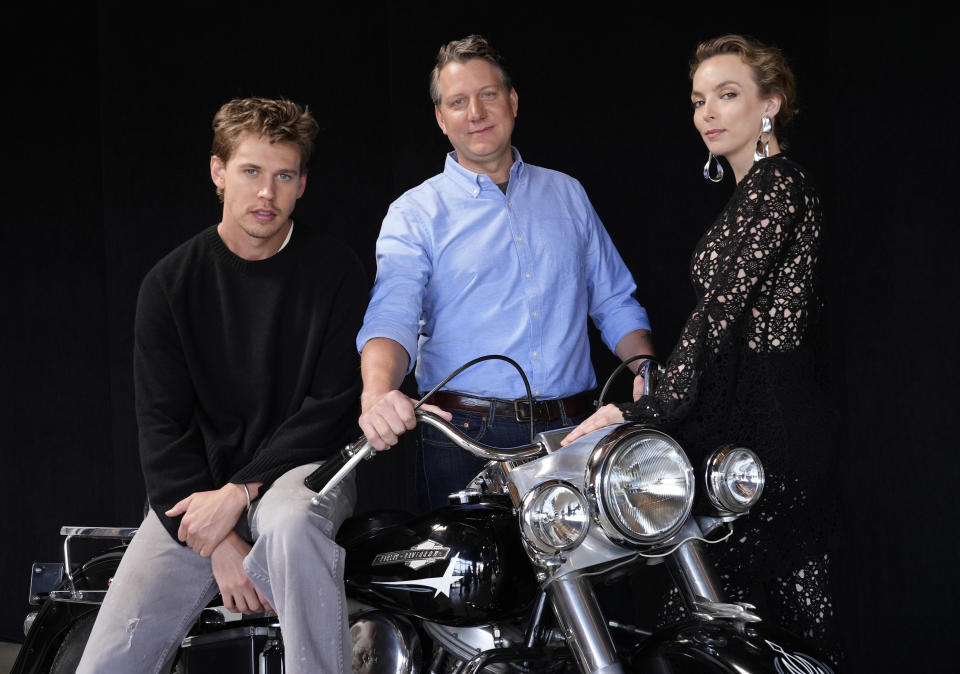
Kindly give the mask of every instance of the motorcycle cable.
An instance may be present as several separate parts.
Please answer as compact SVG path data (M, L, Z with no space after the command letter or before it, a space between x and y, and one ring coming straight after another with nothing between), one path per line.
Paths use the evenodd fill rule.
M666 557L674 553L683 545L692 541L700 541L709 545L721 543L729 539L733 533L733 527L727 522L727 533L719 538L713 540L700 536L693 536L687 537L677 543L667 550L661 553L646 553L638 551L626 558L610 566L606 566L597 570L571 574L564 578L579 578L607 574L611 571L620 567L634 562L639 556L648 559L654 559ZM551 576L540 588L544 589L555 580Z
M515 361L508 357L501 355L492 354L478 357L466 363L455 370L430 390L415 404L414 409L418 409L436 393L440 389L462 372L470 367L484 361L491 360L502 360L512 365L518 372L523 381L527 395L526 396L530 411L529 427L530 429L530 440L533 444L535 436L534 415L534 408L532 390L528 379L520 365Z
M651 363L659 363L654 356L647 354L638 354L623 361L618 365L608 377L597 399L594 404L597 409L603 406L605 398L610 387L615 379L629 364L642 359L646 359L646 363L642 365L637 374L641 371L645 371L649 373L651 369Z

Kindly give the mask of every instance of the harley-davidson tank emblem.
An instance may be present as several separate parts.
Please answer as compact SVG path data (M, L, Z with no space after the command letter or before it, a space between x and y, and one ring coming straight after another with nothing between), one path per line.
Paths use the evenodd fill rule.
M419 562L426 563L434 561L447 559L450 552L450 548L435 548L417 549L412 549L396 551L377 554L372 563L373 566L378 566L401 563L406 564Z

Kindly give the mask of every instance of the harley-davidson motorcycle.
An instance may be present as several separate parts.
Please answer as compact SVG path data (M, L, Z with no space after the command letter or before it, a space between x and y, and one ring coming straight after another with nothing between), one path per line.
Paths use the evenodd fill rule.
M526 446L504 449L477 443L436 415L418 409L417 419L441 431L460 448L488 461L482 472L438 510L415 517L396 512L378 512L347 520L336 537L346 552L345 583L349 601L354 673L423 674L598 672L830 674L833 670L805 642L762 619L749 604L727 602L706 554L707 547L731 536L734 522L758 502L765 482L763 467L751 449L730 445L717 449L697 471L678 443L658 427L629 423L596 431L562 448L560 442L570 429L540 433ZM105 591L135 529L64 527L63 562L33 565L30 598L39 608L25 620L26 639L12 673L73 672ZM211 604L202 614L180 647L174 673L218 672L272 674L283 671L282 636L275 616L243 617ZM665 564L686 606L686 619L652 632L606 618L595 588L655 563ZM376 456L368 442L351 445L305 480L322 497L366 458ZM72 551L80 540L114 539L114 547L77 564Z

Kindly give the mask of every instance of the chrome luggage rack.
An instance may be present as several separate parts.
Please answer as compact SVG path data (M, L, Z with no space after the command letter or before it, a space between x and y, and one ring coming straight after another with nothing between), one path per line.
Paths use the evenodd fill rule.
M56 600L69 600L96 603L101 603L108 588L77 590L70 554L71 541L76 538L120 541L121 545L127 545L137 531L138 528L71 526L63 526L59 533L65 537L63 545L63 563L34 563L31 576L30 603L39 603L44 595ZM66 588L60 589L63 584L63 575L66 575Z

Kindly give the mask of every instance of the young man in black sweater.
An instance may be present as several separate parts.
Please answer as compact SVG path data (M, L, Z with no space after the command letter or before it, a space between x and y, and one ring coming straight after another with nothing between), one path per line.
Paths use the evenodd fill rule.
M306 185L306 165L318 127L308 110L288 101L255 98L230 101L216 114L210 171L223 205L222 222L199 233L161 260L144 278L136 312L134 369L141 461L151 509L125 555L102 606L78 672L164 672L193 621L219 589L227 609L244 613L276 610L284 634L287 672L340 672L350 668L350 642L343 589L343 550L331 539L355 502L355 485L347 481L316 508L302 479L345 443L355 427L359 372L353 341L362 320L368 286L356 254L320 231L316 223L295 224L290 216Z

